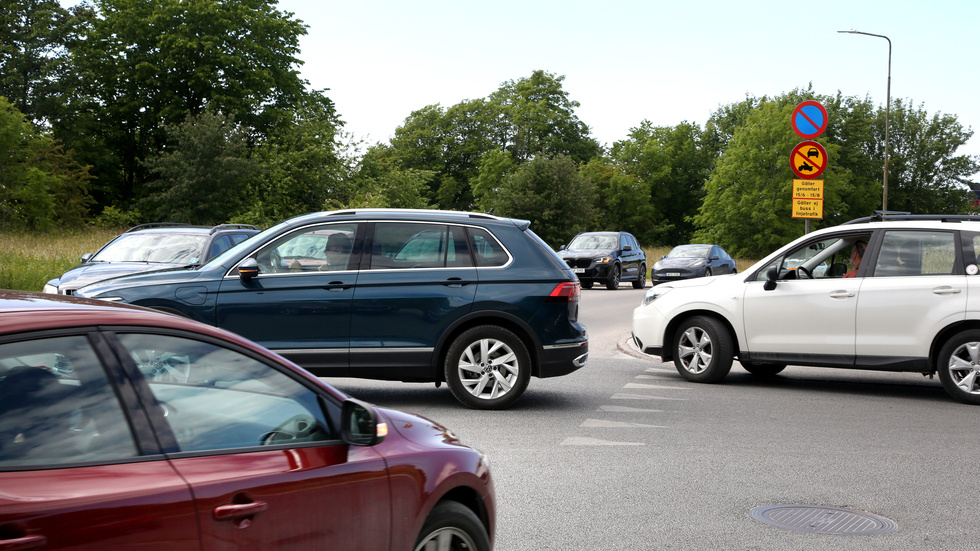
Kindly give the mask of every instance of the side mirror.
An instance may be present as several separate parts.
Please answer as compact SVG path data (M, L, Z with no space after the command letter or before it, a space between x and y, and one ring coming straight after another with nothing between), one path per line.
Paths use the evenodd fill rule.
M661 257L661 261L662 260L667 258L667 255L662 255Z
M713 255L711 258L711 260L720 260L720 257L717 255Z
M766 276L766 281L764 285L764 290L769 291L773 291L776 287L776 282L778 278L778 268L775 266L771 266L767 269Z
M562 244L564 245L560 245L559 251L564 250L566 249L566 245Z
M632 247L629 245L625 245L622 250L625 252L632 251Z
M93 255L93 253L87 253L83 255L82 254L81 261L82 263L86 263Z
M348 444L358 446L373 446L383 441L388 431L387 424L379 421L377 411L369 404L353 399L347 399L342 406L341 429L341 439Z
M241 262L238 267L239 275L243 282L248 282L259 274L259 267L258 263L254 257L250 257Z

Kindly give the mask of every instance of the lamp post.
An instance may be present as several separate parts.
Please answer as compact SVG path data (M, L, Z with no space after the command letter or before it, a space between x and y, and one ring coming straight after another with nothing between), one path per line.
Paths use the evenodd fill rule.
M863 32L852 29L851 30L839 31L837 33L857 34L881 38L885 39L888 43L888 68L886 109L885 142L884 167L883 177L882 210L887 210L888 182L889 141L890 92L892 45L890 40L887 36Z

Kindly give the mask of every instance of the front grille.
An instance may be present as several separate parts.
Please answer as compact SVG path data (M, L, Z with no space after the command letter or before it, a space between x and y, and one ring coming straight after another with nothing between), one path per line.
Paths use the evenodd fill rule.
M591 266L592 262L592 258L568 258L564 260L570 268L587 268Z

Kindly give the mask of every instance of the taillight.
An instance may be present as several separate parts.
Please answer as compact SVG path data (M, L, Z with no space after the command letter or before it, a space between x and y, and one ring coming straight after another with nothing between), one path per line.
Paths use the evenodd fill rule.
M547 300L549 302L578 302L580 299L581 290L580 283L576 281L577 282L566 282L558 284L550 294Z

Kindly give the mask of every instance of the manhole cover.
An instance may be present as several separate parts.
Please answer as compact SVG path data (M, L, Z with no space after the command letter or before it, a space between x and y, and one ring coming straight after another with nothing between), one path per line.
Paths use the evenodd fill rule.
M791 530L826 534L849 535L871 535L887 533L896 529L896 524L891 520L866 512L843 508L790 504L755 507L749 512L752 518L764 523Z

